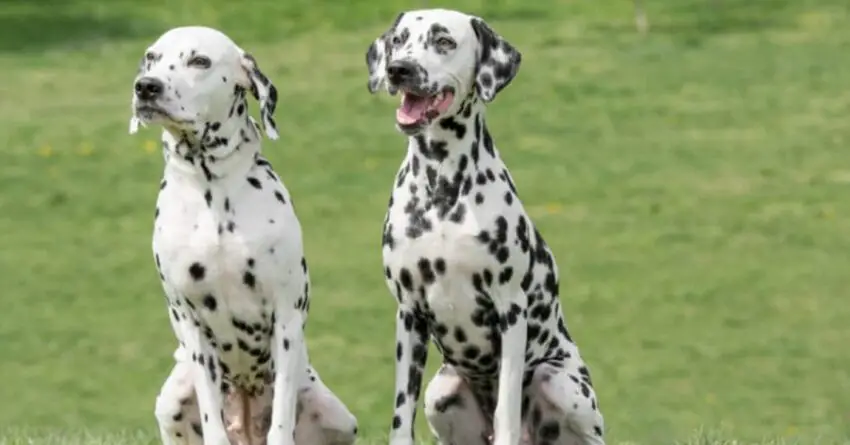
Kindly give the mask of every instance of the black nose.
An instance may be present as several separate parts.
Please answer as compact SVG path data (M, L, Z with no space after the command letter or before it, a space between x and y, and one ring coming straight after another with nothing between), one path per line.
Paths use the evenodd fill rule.
M135 84L135 93L138 98L144 100L152 100L157 98L162 94L164 87L162 81L151 77L141 77Z
M413 80L417 72L415 64L409 61L400 60L402 61L392 61L387 67L387 74L391 83L396 84L405 83L403 82Z

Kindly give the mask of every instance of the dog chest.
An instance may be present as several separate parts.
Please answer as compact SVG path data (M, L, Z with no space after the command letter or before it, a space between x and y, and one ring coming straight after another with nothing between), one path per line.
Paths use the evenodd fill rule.
M198 222L198 229L188 232L181 232L174 227L164 228L154 239L154 250L162 269L163 277L173 289L191 300L199 300L210 294L214 294L220 302L219 306L223 306L225 301L237 301L251 300L262 295L260 283L262 276L257 268L258 252L248 243L236 236L224 237L217 234L215 228L203 222Z
M285 269L294 267L303 256L299 225L290 205L282 205L276 197L285 193L267 181L266 189L253 187L250 181L229 182L213 186L201 186L174 176L167 178L158 198L153 240L153 249L162 277L170 287L188 298L200 299L211 293L219 299L237 305L247 300L269 299Z
M391 208L384 228L383 259L388 272L399 280L402 288L410 292L437 282L443 283L450 294L481 292L514 281L514 274L523 273L528 264L528 254L521 251L518 234L525 232L511 229L505 217L491 213L479 213L473 208L469 209L467 218L459 222L439 218L437 210L428 210L415 218L397 208Z
M499 340L492 335L498 323L498 316L494 303L487 293L481 291L474 279L460 279L456 277L449 277L424 288L426 306L433 321L431 328L432 337L445 358L451 361L461 362L465 360L476 362L469 365L478 367L478 360L483 358L485 368L488 364L488 355L496 348L493 342Z
M153 248L157 266L172 305L182 305L171 310L185 313L183 330L185 334L204 336L215 349L217 358L223 364L228 378L239 384L261 381L271 365L270 339L276 306L281 298L291 298L294 303L302 295L282 295L280 291L295 274L303 273L301 262L303 256L299 224L286 200L288 196L280 183L269 180L260 182L238 178L213 184L198 184L175 175L168 176L158 198L153 240ZM249 172L251 179L261 177Z

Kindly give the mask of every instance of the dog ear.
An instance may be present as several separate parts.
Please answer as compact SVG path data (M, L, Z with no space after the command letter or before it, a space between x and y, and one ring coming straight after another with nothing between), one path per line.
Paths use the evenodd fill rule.
M266 135L273 140L279 139L275 121L273 117L276 107L278 96L277 89L269 79L261 72L257 63L253 56L250 53L242 52L242 65L247 75L248 81L248 86L253 96L258 100L260 107L261 118Z
M386 68L390 54L392 36L398 24L406 13L402 12L396 18L391 27L374 41L368 48L365 57L366 64L368 68L369 75L368 88L371 93L375 93L386 86ZM387 90L392 94L396 92Z
M476 62L475 77L475 88L480 98L485 102L491 102L498 93L510 83L518 72L521 62L521 53L494 31L481 18L473 17L471 21L471 25L478 39L478 58Z

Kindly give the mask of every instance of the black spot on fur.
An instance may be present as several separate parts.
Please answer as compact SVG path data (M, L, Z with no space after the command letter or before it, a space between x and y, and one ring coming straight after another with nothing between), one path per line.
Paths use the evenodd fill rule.
M442 129L449 131L454 131L456 139L462 139L465 135L467 130L466 125L460 123L450 116L440 120L439 124Z
M444 259L442 258L437 258L434 262L434 270L435 270L437 274L442 275L446 272L446 264Z
M189 270L189 274L195 281L199 281L203 279L205 275L205 267L199 263L195 262L190 265Z
M403 287L408 291L413 291L413 283L411 271L406 268L402 268L399 275L400 280Z
M434 282L436 277L430 261L426 258L421 258L418 262L418 266L422 279L425 284L430 284Z
M203 304L207 309L211 311L215 311L217 307L217 302L214 296L210 294L208 294L203 297Z
M255 177L250 177L250 175L247 179L248 183L253 187L257 189L262 189L262 185L260 181Z
M252 290L255 289L256 283L256 279L253 273L246 271L243 276L243 283L248 287L252 289Z

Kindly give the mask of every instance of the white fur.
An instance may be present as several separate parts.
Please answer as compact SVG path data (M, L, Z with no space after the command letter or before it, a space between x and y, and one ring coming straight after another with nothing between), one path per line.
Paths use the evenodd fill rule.
M440 94L451 91L455 100L444 112L440 108L413 124L397 121L397 127L408 136L408 150L397 176L384 223L383 260L387 285L399 304L396 328L395 407L389 445L412 445L414 418L428 343L433 339L443 356L443 366L425 391L425 410L430 427L442 445L516 445L523 443L562 445L603 445L603 420L591 385L590 374L565 326L558 297L558 269L552 254L527 215L510 176L493 143L485 119L486 105L515 77L522 58L518 51L477 17L446 9L413 10L400 15L392 27L370 45L366 55L371 93L381 89L440 100Z
M309 275L303 258L302 233L287 188L261 154L261 137L257 123L249 117L245 95L256 92L267 137L278 138L273 119L276 91L252 58L220 31L203 27L182 27L169 30L147 49L135 81L154 79L163 85L163 93L151 101L134 94L130 133L141 125L161 125L165 168L158 199L152 246L169 307L169 317L180 346L175 353L176 365L157 399L156 411L164 445L199 443L191 422L200 422L204 444L230 445L231 441L260 444L267 442L263 436L252 442L253 422L272 422L261 429L273 445L320 443L352 444L356 433L356 419L324 385L310 366L303 331L309 305ZM271 412L246 419L232 417L234 395L252 396L251 406L270 407ZM320 414L297 418L297 410ZM161 111L152 114L150 106Z

